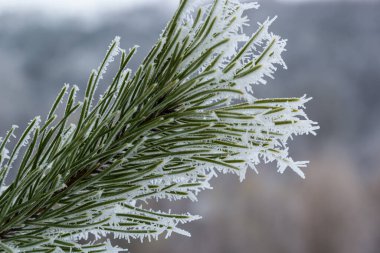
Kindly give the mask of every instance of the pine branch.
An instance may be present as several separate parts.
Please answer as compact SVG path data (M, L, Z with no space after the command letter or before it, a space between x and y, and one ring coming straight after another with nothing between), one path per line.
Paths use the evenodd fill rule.
M302 108L309 98L286 98L258 99L252 96L252 85L266 83L265 79L272 76L277 66L287 67L281 57L286 41L268 31L274 19L265 20L252 36L245 35L242 28L250 22L243 12L258 8L257 3L242 3L238 0L215 0L209 5L187 0L182 0L176 13L149 54L134 74L126 67L137 50L136 46L127 52L119 48L119 37L115 38L99 68L91 73L83 100L78 102L76 98L79 88L67 85L63 87L44 121L37 117L32 120L11 151L5 147L13 139L17 126L12 127L0 143L0 252L116 252L120 250L109 242L103 243L78 244L78 240L94 235L96 240L110 234L116 238L131 239L156 238L164 232L168 237L172 232L187 235L178 225L201 218L188 214L174 214L143 208L140 203L153 199L177 200L184 198L196 200L198 192L210 188L209 181L217 172L237 174L243 181L247 167L255 168L260 162L277 162L279 172L283 173L288 167L304 178L303 168L308 162L294 162L288 154L287 142L293 135L313 133L319 128L316 123L308 119ZM97 100L97 89L108 66L121 53L119 69L103 95ZM9 186L4 185L8 173L17 159L19 164L15 180Z

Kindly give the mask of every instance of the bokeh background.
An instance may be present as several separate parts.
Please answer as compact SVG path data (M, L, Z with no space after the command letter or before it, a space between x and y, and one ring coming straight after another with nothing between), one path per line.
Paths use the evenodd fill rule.
M275 252L290 253L375 253L380 252L380 19L380 1L341 1L261 0L261 10L249 14L253 25L269 16L279 15L278 19L272 30L289 40L288 51L284 56L289 68L287 71L280 70L269 84L255 89L257 97L301 96L305 93L315 98L308 105L308 116L320 123L321 129L317 137L307 136L297 137L291 145L294 158L300 160L310 160L311 164L306 171L307 179L303 180L290 171L281 176L276 173L274 164L262 165L258 175L251 171L243 184L235 176L221 176L213 180L214 190L201 193L198 203L181 202L161 204L161 208L187 211L204 216L202 220L184 227L192 233L191 239L175 235L168 239L144 244L134 240L128 247L134 253L166 253L170 252L227 253ZM141 46L132 66L137 65L146 54L173 13L178 0L78 0L53 1L45 0L18 0L10 1L0 0L0 137L14 124L24 126L35 115L46 114L58 91L64 83L76 84L84 88L91 69L97 67L114 35L121 35L123 48L129 48L136 44ZM254 25L247 30L254 31Z

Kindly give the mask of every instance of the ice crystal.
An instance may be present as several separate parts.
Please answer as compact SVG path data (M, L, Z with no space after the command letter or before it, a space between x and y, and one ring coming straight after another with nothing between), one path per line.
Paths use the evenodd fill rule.
M134 74L127 66L138 47L134 47L127 51L120 49L120 37L113 39L102 65L91 73L83 101L77 101L78 86L64 85L42 125L38 116L31 122L11 152L6 147L16 128L12 128L0 142L0 252L117 252L121 250L109 241L102 243L101 239L112 234L114 238L148 240L157 239L162 233L167 237L174 233L190 236L189 232L183 230L180 225L199 219L196 215L157 211L146 207L152 199L178 200L185 198L195 201L202 190L211 189L210 180L220 173L234 173L243 181L248 167L258 172L257 165L261 162L276 162L280 174L289 168L303 178L306 162L294 161L289 155L287 143L294 135L314 134L318 127L304 112L304 106L311 98L280 98L260 99L253 96L254 85L265 84L279 67L287 68L281 56L285 50L286 40L268 31L275 18L267 18L252 35L244 34L244 27L250 24L245 11L259 8L257 3L243 3L239 0L192 1L182 0L176 13L149 54ZM97 88L108 67L121 52L119 71L98 100ZM14 181L7 187L4 182L8 172L23 147L25 149ZM80 239L89 240L91 234L96 239L86 245L78 243ZM57 116L57 109L63 105L63 116Z

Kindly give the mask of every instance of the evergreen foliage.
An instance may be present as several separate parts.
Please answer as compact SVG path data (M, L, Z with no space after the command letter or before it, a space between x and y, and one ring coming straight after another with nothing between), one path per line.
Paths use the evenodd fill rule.
M301 168L308 162L296 162L288 155L287 140L295 135L313 133L319 127L308 118L302 109L309 98L283 98L257 99L252 94L253 85L266 83L266 78L271 77L278 66L286 67L281 57L287 42L268 30L274 19L264 21L252 36L245 35L242 28L250 22L243 12L258 8L257 3L243 3L238 0L214 0L211 4L204 1L182 0L178 9L159 39L135 73L126 68L138 47L125 51L120 49L118 36L113 40L100 67L91 73L83 100L77 101L78 87L65 85L59 93L47 117L33 119L12 149L8 151L7 147L17 129L14 125L0 142L0 252L116 252L122 250L108 242L84 245L77 242L94 234L96 240L108 235L128 240L136 238L156 239L161 233L190 235L178 225L201 218L188 214L175 214L147 209L140 204L155 199L177 200L184 198L196 200L199 192L210 187L209 180L219 172L237 174L243 181L247 167L256 170L257 163L276 161L280 173L289 168L304 178ZM119 70L111 81L102 81L108 66L120 54ZM4 180L16 161L18 166L16 178L6 187ZM98 98L97 87L102 82L108 84L106 91Z

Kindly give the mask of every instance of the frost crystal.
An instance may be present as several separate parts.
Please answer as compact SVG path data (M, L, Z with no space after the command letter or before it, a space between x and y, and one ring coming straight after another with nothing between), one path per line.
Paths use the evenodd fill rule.
M167 237L175 233L190 237L190 233L180 228L182 224L201 218L187 213L179 214L154 210L148 207L151 200L177 200L185 198L195 201L202 190L211 189L210 180L220 173L234 173L244 181L248 167L256 171L259 163L276 162L279 174L289 168L304 179L303 168L309 163L294 161L289 155L287 143L294 135L313 134L320 127L307 117L303 107L311 98L278 98L260 99L253 96L254 85L266 84L267 78L272 78L278 67L287 68L281 56L285 50L286 40L270 32L269 28L276 18L267 18L252 35L245 34L243 28L249 24L245 11L259 8L257 3L243 3L239 0L190 1L182 0L179 8L156 44L134 74L127 66L138 47L134 47L127 51L120 49L120 37L114 39L100 67L91 73L83 101L77 101L78 86L64 85L43 124L38 116L31 122L11 152L6 147L17 127L12 128L0 142L0 251L15 252L116 252L123 250L108 242L99 242L106 236L127 240L138 239L142 241L156 239L162 234ZM121 53L119 70L103 95L97 94L97 88L108 66ZM7 174L22 148L25 148L16 177L9 187L4 185ZM95 239L86 245L79 243L81 239L88 241L91 234ZM63 105L63 116L57 116L56 110Z

